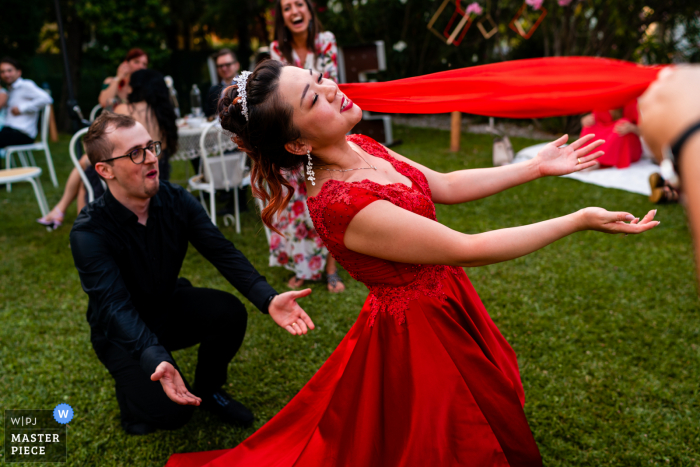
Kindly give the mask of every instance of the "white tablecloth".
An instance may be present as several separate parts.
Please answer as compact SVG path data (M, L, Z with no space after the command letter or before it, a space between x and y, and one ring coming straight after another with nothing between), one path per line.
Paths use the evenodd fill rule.
M187 160L196 158L202 156L200 148L200 138L202 133L209 125L203 125L199 127L182 126L178 128L178 149L177 153L171 156L170 160ZM221 143L223 151L232 150L237 147L227 132L220 127L218 123L208 131L205 141L205 147L208 153L218 152L219 140Z

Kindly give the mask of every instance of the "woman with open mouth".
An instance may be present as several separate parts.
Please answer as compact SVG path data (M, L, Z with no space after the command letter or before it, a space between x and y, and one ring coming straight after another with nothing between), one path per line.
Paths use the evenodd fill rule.
M295 272L288 284L291 289L300 288L306 280L320 280L325 267L329 292L337 293L344 291L345 287L337 271L337 265L318 235L311 220L306 203L306 192L304 179L302 171L284 172L285 177L294 189L293 197L286 209L282 211L274 222L274 229L271 233L270 242L270 266L281 266ZM306 0L278 0L275 9L275 24L276 40L271 45L271 58L280 62L320 73L325 78L337 82L338 71L337 62L337 48L335 38L332 32L322 31L322 27L311 4Z
M315 375L276 416L234 449L172 455L166 467L430 467L437 466L540 467L543 461L523 410L525 396L515 352L493 322L463 268L484 266L525 256L578 231L594 230L606 233L639 234L658 226L653 210L640 220L628 212L611 212L594 207L542 222L470 235L450 229L437 221L435 204L456 204L484 198L540 177L565 175L591 167L603 153L599 148L605 142L588 135L564 147L566 135L546 145L533 160L522 164L438 173L384 147L367 136L346 135L362 117L362 110L339 89L337 84L318 73L265 60L224 91L218 107L222 127L235 135L236 144L252 158L251 181L254 195L269 202L261 214L263 223L272 228L271 220L289 201L281 171L304 166L309 207L313 222L324 243L352 277L368 286L369 294L354 325Z

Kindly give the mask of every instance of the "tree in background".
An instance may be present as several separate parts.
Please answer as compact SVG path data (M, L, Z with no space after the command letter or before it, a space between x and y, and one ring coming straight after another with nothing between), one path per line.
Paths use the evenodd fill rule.
M697 61L700 57L700 7L697 3L672 0L630 0L622 2L615 0L545 0L544 5L548 14L539 28L528 41L506 27L523 3L519 0L480 0L481 7L492 16L499 27L499 33L485 40L473 24L460 46L446 45L427 30L427 24L442 0L319 0L317 6L326 29L334 31L340 46L384 40L387 50L388 70L381 78L392 79L423 74L447 69L521 58L578 55L600 56L653 63L668 63L674 61ZM449 5L443 14L448 15L454 11L454 5Z

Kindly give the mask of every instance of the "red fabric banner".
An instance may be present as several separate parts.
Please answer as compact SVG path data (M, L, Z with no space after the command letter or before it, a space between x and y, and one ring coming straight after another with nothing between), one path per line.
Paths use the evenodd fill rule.
M341 84L340 89L363 110L388 113L445 113L454 111L487 116L510 118L538 118L586 113L598 109L609 109L618 108L641 95L656 76L661 66L647 67L624 61L591 57L554 57L511 61L460 69L386 82Z

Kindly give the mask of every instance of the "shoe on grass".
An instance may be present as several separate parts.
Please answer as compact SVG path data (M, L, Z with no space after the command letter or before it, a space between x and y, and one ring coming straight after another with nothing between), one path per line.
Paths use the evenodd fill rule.
M241 403L234 399L227 393L222 388L212 393L205 395L200 395L202 400L200 407L216 415L225 422L236 426L249 427L253 425L254 416L252 412Z

